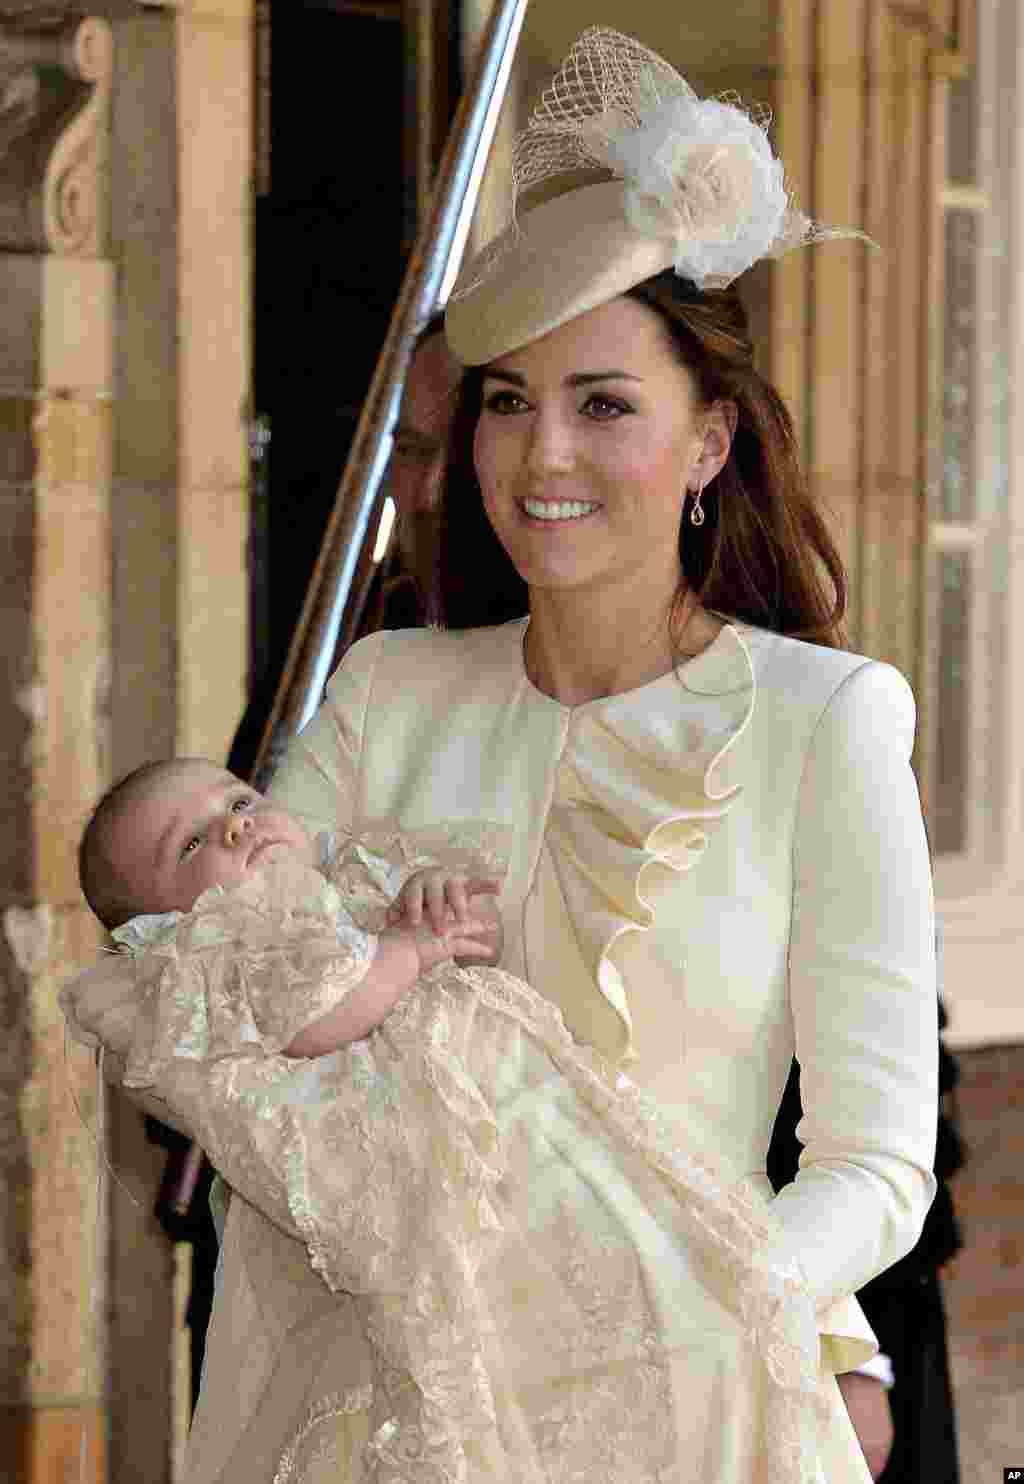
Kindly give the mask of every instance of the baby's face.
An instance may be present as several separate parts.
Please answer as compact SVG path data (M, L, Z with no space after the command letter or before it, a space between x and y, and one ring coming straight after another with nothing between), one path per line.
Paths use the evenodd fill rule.
M205 762L189 761L159 779L115 819L109 845L120 874L132 886L143 912L189 911L198 897L212 885L239 885L249 873L271 863L289 860L314 866L316 853L311 837L297 820L228 772Z

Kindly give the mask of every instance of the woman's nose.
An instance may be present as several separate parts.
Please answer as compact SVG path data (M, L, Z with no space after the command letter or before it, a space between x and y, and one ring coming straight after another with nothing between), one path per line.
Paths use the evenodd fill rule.
M538 415L535 420L527 453L527 466L530 473L540 475L567 473L574 467L575 455L571 433L560 417Z

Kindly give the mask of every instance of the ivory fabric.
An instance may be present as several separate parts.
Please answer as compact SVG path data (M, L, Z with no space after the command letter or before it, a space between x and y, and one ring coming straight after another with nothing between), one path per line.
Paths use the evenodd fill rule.
M329 1289L351 1294L373 1355L367 1478L421 1480L673 1477L689 1427L694 1331L716 1333L750 1368L751 1393L740 1416L773 1484L809 1484L817 1478L818 1340L811 1297L795 1263L788 1272L762 1261L778 1233L763 1195L678 1144L675 1127L616 1068L572 1039L552 1003L500 969L441 966L421 980L375 1034L302 1071L277 1053L364 978L393 890L416 864L438 864L406 837L390 834L391 861L350 843L323 874L295 864L270 866L233 889L212 888L189 911L132 924L139 1001L124 1086L153 1089L193 1125L215 1160L230 1170L247 1149L286 1193L290 1223ZM227 1100L196 1096L196 1089L259 1047L259 1084L232 1066ZM472 843L461 855L475 873L495 867ZM293 1469L304 1478L306 1449L299 1441ZM273 1306L273 1278L262 1290L263 1307Z
M799 1272L812 1297L820 1339L816 1398L825 1412L811 1474L816 1484L865 1484L869 1476L833 1377L877 1349L852 1293L913 1246L934 1192L937 1016L930 872L917 792L909 764L915 715L909 687L890 666L730 624L700 657L641 689L569 710L533 688L522 665L523 622L468 633L386 632L358 644L330 685L327 703L278 771L273 794L314 821L349 834L453 820L455 828L510 830L503 908L507 966L559 1010L577 1043L640 1088L656 1126L770 1209L773 1234L758 1259L776 1272ZM254 1056L222 1060L215 1075L197 1073L193 1102L223 1143L210 1152L232 1187L201 1401L189 1449L189 1484L339 1484L369 1479L380 1391L357 1297L327 1291L295 1240L295 1197L276 1173L281 1104L315 1104L321 1065ZM634 1272L673 1335L672 1384L659 1400L622 1386L599 1417L587 1417L570 1387L542 1394L553 1345L572 1343L573 1326L551 1325L546 1272L508 1294L509 1329L521 1351L509 1387L537 1378L532 1417L546 1426L543 1480L717 1484L778 1480L760 1431L766 1408L764 1350L736 1318L727 1293L698 1272L675 1207L598 1158L578 1128L551 1123L552 1097L536 1126L592 1221L595 1247L571 1246L581 1280L599 1272L606 1233L628 1234ZM772 1199L763 1161L793 1051L802 1063L805 1147L797 1179ZM671 1455L633 1468L617 1446L638 1417L671 1433ZM614 1302L605 1283L592 1291L593 1334L613 1326ZM225 1113L242 1097L266 1113L241 1132ZM433 1480L423 1453L381 1478Z

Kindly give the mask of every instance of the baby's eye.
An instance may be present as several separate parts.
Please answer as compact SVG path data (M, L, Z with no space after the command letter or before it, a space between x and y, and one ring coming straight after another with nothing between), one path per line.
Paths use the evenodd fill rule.
M203 840L201 836L197 835L190 838L185 844L181 853L181 859L184 860L196 852L202 846Z
M233 801L231 805L231 811L237 813L245 812L249 808L253 807L255 800L253 796L244 796Z
M512 415L525 409L528 405L523 398L515 392L503 389L494 392L485 398L485 404L486 409L499 415Z
M598 394L593 394L587 399L583 409L593 420L604 421L613 420L619 416L626 414L632 410L626 403L610 397Z

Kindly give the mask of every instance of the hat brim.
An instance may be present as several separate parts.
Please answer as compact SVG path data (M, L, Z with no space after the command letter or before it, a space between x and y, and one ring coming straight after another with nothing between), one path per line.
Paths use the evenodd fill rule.
M446 310L445 331L450 350L466 366L483 365L538 338L582 314L608 302L674 264L671 241L642 234L630 225L625 212L625 186L618 180L578 188L546 202L522 216L518 227L494 263L487 267L479 283L461 292L458 283ZM480 258L464 267L459 280L472 285Z

